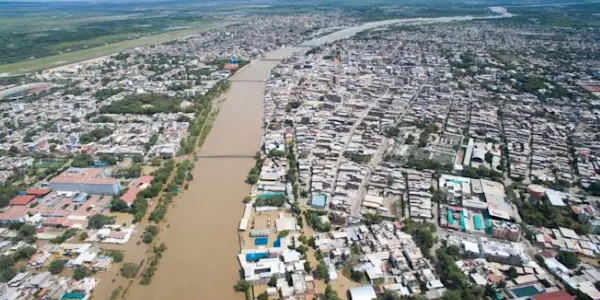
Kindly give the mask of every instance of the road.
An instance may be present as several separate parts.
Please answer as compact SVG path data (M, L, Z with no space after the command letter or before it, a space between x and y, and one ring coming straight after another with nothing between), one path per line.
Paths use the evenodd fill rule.
M380 164L383 159L388 142L388 139L385 139L379 147L375 155L371 159L368 165L368 171L367 175L362 180L357 199L353 204L351 210L351 216L360 216L360 208L363 200L366 195L368 183L370 179L371 174L376 167ZM396 120L393 126L398 126L414 101L420 94L422 89L428 82L428 76L422 85L420 85L418 89L406 106L403 112L399 116Z

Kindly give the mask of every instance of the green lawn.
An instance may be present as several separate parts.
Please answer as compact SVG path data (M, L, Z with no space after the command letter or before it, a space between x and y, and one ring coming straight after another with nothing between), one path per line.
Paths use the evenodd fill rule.
M137 39L124 41L83 50L30 60L12 64L0 65L0 77L5 73L10 73L8 75L13 75L37 71L69 64L117 53L123 50L145 45L161 43L180 38L192 34L228 25L228 23L210 23L200 27L180 30L159 34Z

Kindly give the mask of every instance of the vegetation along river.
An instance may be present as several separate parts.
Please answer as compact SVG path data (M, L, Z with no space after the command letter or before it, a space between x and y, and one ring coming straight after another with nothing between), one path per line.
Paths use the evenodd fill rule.
M254 164L253 158L200 158L196 163L189 189L175 199L175 208L170 208L166 219L167 227L163 227L158 238L169 247L164 253L151 285L145 286L139 285L137 279L128 290L124 298L133 300L184 299L243 299L243 293L235 293L233 286L239 278L239 266L235 256L239 253L237 229L243 208L241 201L251 188L244 181L248 171ZM306 51L307 48L289 48L280 49L269 53L266 60L256 60L241 70L231 79L232 83L211 130L200 151L200 155L251 155L259 149L262 138L262 122L265 79L278 63L277 59L288 57L295 51ZM336 32L302 44L306 46L312 46L349 37L360 31L394 23L404 23L405 19L370 23ZM134 245L126 245L124 249L126 253L125 261L141 261L144 257L144 251ZM111 283L107 277L96 292L94 298L107 299L117 283ZM466 17L411 20L427 22L461 20Z

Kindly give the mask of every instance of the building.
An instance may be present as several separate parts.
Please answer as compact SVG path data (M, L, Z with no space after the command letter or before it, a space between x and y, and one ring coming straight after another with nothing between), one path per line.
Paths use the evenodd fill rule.
M53 191L64 191L83 192L91 194L99 194L118 195L121 190L121 185L117 179L108 177L103 171L102 169L90 168L70 168L50 180L50 185Z
M375 299L378 297L377 296L373 287L374 286L367 285L369 286L362 286L350 289L349 291L351 300L370 300Z
M133 181L132 182L129 186L129 188L125 194L121 197L122 200L126 202L128 206L131 206L136 198L137 194L141 191L147 188L151 183L154 177L150 176L143 176Z
M10 200L10 205L14 205L23 206L27 205L31 202L36 198L35 195L18 195L16 196Z

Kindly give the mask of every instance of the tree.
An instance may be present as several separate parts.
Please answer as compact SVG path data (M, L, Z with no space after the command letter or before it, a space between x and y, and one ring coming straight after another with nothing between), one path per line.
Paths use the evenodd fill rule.
M507 283L505 283L507 282L503 280L501 281L497 284L498 288L502 288L501 289L505 288Z
M323 263L320 263L317 267L315 273L315 277L318 279L323 279L323 280L328 278L328 270L327 266Z
M135 263L127 262L129 263L125 263L120 270L121 277L122 276L126 278L134 278L138 270L138 265Z
M251 284L245 280L241 279L240 279L234 287L236 291L243 292L245 292L251 288Z
M262 292L264 293L259 294L257 298L259 300L268 300L269 297L267 293L266 292Z
M577 255L573 252L569 251L559 251L558 255L557 256L557 260L570 269L575 269L579 263L579 259Z
M159 230L157 226L153 225L147 225L144 231L143 237L142 239L144 243L149 244L153 241L153 240L158 234Z
M113 217L103 215L99 214L96 214L88 218L88 228L93 229L99 229L105 226L106 225L114 224L115 222L115 218Z
M518 277L518 274L516 268L512 267L510 267L507 272L507 276L511 279L514 279Z
M353 281L357 282L361 282L364 278L365 274L363 273L365 272L352 270L351 272L351 276L350 276Z
M247 204L248 203L252 201L252 197L248 195L243 198L243 203Z
M376 300L400 300L402 299L400 295L398 293L391 290L386 290L385 292L377 297Z
M37 249L33 247L22 247L21 249L20 247L14 255L14 259L17 260L28 259L34 254L37 252Z
M310 263L311 262L305 261L304 264L304 268L306 272L310 274L312 271L312 267Z
M444 300L462 300L461 293L459 290L447 290L442 298Z
M485 157L484 158L487 163L491 164L493 159L493 154L489 151L485 153Z
M19 152L18 148L14 145L13 145L9 148L9 152L13 154L17 154Z
M456 260L460 259L460 248L457 246L455 245L451 245L447 247L447 253L451 256Z
M68 260L54 260L50 265L49 267L49 271L54 275L59 274L62 272L67 261Z
M117 250L110 250L105 253L106 256L112 257L114 262L119 262L123 261L124 257L124 255L123 251Z
M130 209L129 208L126 202L120 198L118 197L114 198L113 198L110 205L110 211L113 212L126 212Z
M326 300L341 300L341 299L337 294L337 292L330 286L332 285L327 285L324 296Z
M269 280L268 282L268 286L275 287L276 287L277 283L277 277L274 275L272 275Z
M258 182L259 176L260 175L254 174L249 174L247 177L246 183L247 182L249 184L256 184Z
M86 277L88 277L93 273L87 267L79 266L77 267L76 267L73 273L73 275L72 277L76 280L80 280Z

